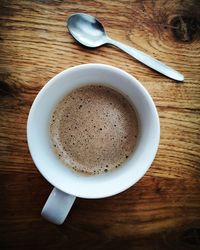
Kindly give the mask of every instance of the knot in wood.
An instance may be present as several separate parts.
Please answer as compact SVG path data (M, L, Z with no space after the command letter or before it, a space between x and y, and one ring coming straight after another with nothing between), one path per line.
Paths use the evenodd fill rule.
M185 16L181 16L181 15L173 18L171 21L172 32L176 40L183 42L189 42L193 41L195 37L200 26L199 27L199 22L195 17Z

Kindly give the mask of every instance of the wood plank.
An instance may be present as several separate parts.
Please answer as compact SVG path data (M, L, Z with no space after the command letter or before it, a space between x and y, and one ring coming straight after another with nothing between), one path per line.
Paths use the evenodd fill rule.
M168 249L170 245L174 246L174 240L176 240L176 246L181 245L185 249L193 249L189 246L197 246L200 240L199 235L195 240L195 233L199 233L198 228L200 217L199 211L200 205L199 187L200 183L199 179L191 180L183 180L146 176L133 187L121 194L105 199L90 200L84 199L77 199L67 220L61 227L52 224L42 219L40 212L43 205L52 187L38 174L1 174L0 178L0 182L3 188L0 200L1 205L0 210L2 216L0 220L1 225L0 230L1 236L0 243L2 242L6 249L14 248L25 249L32 249L36 248L43 249L64 249L67 245L71 249L81 249L82 244L85 249L113 249L117 246L122 250L124 244L130 247L124 249L135 249L135 244L146 249ZM150 241L150 248L145 248L144 242ZM192 243L188 238L192 238ZM140 239L137 243L136 238ZM157 241L159 242L156 248Z
M37 82L38 76L49 74L53 69L53 74L67 67L77 64L95 62L108 63L125 68L141 80L148 81L150 77L152 81L156 81L169 82L169 80L144 66L127 55L113 48L103 47L96 50L92 50L81 47L69 36L65 26L66 17L75 12L77 7L79 11L87 7L87 12L95 15L104 23L109 34L113 37L145 51L168 63L184 73L186 81L199 81L199 74L192 74L199 71L199 54L195 52L199 50L199 37L198 20L199 14L198 3L194 3L191 9L191 1L184 1L185 8L194 19L194 31L190 41L184 42L175 38L173 33L176 28L169 23L175 18L181 15L180 7L177 2L172 15L170 12L172 6L164 1L160 1L157 5L153 1L139 2L117 1L112 3L106 2L101 3L97 1L80 2L80 4L72 3L63 3L59 2L56 6L58 12L55 12L55 7L41 2L30 4L26 3L20 7L20 2L14 2L3 6L1 19L2 19L1 41L2 45L2 57L9 65L6 70L9 72L13 64L19 72L18 77L23 78L23 83L27 77L27 73L34 78L35 73L39 72L35 78ZM13 52L16 57L11 57ZM120 58L120 66L117 59ZM164 20L160 19L164 15Z
M199 127L200 123L199 114L199 110L187 108L184 109L171 106L165 107L165 105L161 106L158 103L158 108L161 125L161 139L158 153L154 162L147 175L156 176L161 176L173 178L199 178L200 174L199 161L199 154L200 150L199 139ZM21 92L14 88L13 89L4 84L4 89L1 89L0 110L0 121L1 125L0 134L0 154L2 155L0 161L0 170L4 172L24 172L29 173L30 171L34 173L37 171L32 163L32 161L27 147L26 136L26 125L28 113L32 102L38 90L29 90L28 88ZM18 109L14 109L17 105Z

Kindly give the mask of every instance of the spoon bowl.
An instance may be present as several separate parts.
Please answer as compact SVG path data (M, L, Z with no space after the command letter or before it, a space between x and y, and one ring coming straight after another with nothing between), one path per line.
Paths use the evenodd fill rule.
M107 36L103 26L97 19L92 16L86 14L78 13L79 14L74 14L70 16L67 22L67 26L71 34L77 41L85 46L92 48L98 47L106 43L107 41Z

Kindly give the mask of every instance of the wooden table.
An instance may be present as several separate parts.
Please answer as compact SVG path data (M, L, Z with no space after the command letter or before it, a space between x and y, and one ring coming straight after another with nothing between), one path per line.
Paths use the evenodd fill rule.
M192 0L180 1L176 0L170 1L161 0L157 1L130 1L126 0L114 1L83 1L40 0L30 1L11 1L1 0L0 5L0 150L0 182L1 186L0 205L0 249L86 249L182 249L200 249L200 151L199 138L200 118L199 114L200 102L200 48L199 44L200 36L200 1ZM49 223L40 216L41 209L50 192L52 187L38 172L32 160L27 147L26 134L26 125L28 113L31 105L38 92L52 76L69 67L84 63L104 63L118 67L135 76L145 86L152 96L158 109L161 125L161 137L159 149L155 160L147 174L135 186L120 194L110 198L98 200L77 199L67 220L61 227ZM82 47L75 42L66 29L66 18L71 14L77 12L85 12L97 16L99 20L103 22L109 35L131 46L138 48L159 59L186 75L184 83L178 83L163 76L150 69L113 47L104 46L94 50Z

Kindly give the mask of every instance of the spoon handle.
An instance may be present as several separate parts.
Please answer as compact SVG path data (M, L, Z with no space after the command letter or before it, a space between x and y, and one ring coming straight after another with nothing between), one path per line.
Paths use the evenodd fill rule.
M184 76L182 74L168 66L163 63L144 53L134 48L128 46L122 43L117 41L110 38L108 38L107 41L108 44L111 44L119 48L133 57L144 64L151 68L168 77L178 81L182 81L184 80Z

